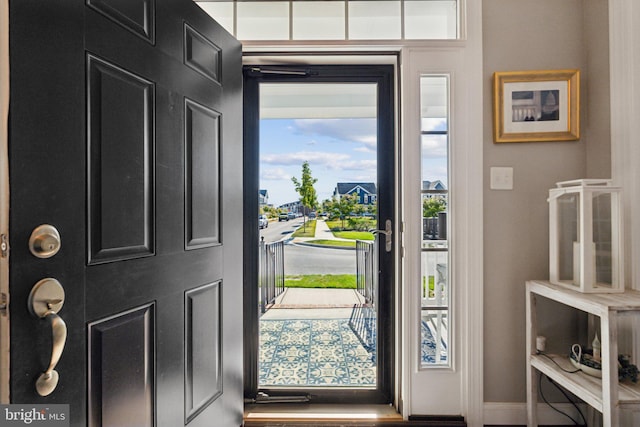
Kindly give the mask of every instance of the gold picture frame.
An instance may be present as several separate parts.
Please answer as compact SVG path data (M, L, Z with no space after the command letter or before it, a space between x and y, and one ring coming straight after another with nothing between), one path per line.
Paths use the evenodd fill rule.
M494 72L494 143L519 142L570 141L579 139L579 98L580 72L576 69L561 70L533 71Z

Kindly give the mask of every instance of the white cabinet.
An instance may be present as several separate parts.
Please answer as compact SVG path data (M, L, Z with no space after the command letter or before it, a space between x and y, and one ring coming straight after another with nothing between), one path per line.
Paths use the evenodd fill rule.
M537 371L541 372L583 400L588 404L603 414L603 427L619 427L620 409L628 409L640 410L640 383L618 383L618 317L628 311L640 315L640 292L632 291L616 294L590 294L582 293L543 281L527 281L526 287L527 345L527 406L529 427L537 426L537 406L538 392ZM536 353L536 338L538 334L537 302L540 297L549 299L599 317L602 349L602 380L580 372L576 373L566 373L560 367L570 371L575 370L567 357L572 342L566 342L567 354L551 354L541 355Z

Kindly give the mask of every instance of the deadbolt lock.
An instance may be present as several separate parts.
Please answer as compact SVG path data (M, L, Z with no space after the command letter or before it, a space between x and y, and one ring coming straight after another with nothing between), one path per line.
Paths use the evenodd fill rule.
M61 246L61 241L59 232L53 225L43 224L34 229L29 240L29 249L34 256L38 258L49 258L57 254Z

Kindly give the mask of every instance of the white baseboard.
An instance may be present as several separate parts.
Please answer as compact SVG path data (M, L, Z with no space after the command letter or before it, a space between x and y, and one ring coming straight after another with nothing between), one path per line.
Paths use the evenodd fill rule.
M484 402L484 425L527 425L527 410L526 403L492 402ZM538 423L541 425L575 425L568 418L555 411L547 405L543 403L538 403ZM580 416L574 407L568 403L554 403L555 407L566 413L581 423ZM577 404L585 417L587 417L587 406L584 404Z

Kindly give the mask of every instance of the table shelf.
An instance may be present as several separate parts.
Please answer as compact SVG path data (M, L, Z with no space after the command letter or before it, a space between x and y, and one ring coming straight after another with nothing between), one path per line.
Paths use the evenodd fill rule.
M603 427L617 427L619 423L619 409L640 410L640 384L627 381L619 383L617 374L618 336L618 314L626 312L640 312L640 291L625 291L624 293L588 294L569 289L543 281L527 281L527 395L528 423L530 427L537 426L537 404L538 390L536 379L539 372L547 376L595 409L603 414ZM536 305L539 297L545 298L599 317L601 328L603 379L578 372L570 361L568 355L550 354L541 354L536 351L537 321Z

